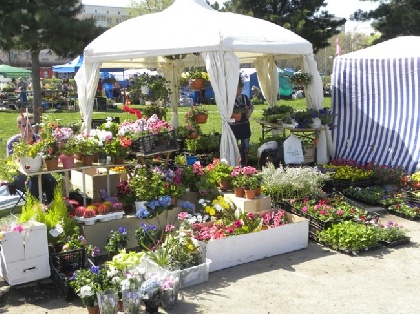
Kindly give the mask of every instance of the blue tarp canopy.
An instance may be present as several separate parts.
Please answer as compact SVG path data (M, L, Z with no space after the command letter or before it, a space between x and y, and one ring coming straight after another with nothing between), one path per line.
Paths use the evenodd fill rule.
M79 69L83 63L83 55L80 55L71 61L67 63L62 65L52 66L52 68L53 72L60 73L76 73ZM124 72L124 68L101 68L100 71L103 72Z

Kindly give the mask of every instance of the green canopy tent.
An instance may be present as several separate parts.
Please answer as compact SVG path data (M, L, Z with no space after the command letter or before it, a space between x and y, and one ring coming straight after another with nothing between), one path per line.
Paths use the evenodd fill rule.
M5 64L1 65L0 66L0 74L4 76L6 78L16 78L23 77L27 78L31 76L31 70L27 70L23 68L14 67L7 65L3 65Z

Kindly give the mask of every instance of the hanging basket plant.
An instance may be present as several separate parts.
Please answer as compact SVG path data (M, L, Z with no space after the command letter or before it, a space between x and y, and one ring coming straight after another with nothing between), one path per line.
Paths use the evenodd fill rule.
M302 87L306 88L311 85L312 81L313 81L313 77L311 74L302 72L297 72L299 73L296 73L290 77L289 82L295 86L296 87Z

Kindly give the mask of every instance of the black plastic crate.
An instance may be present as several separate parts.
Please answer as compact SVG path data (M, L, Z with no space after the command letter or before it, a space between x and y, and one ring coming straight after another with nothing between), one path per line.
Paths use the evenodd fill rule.
M60 291L66 301L70 301L74 299L76 296L74 289L70 286L69 281L70 283L71 276L65 274L60 272L56 268L51 266L50 268L51 270L51 276L53 281Z
M155 134L146 135L142 136L137 140L133 141L130 148L133 152L138 153L142 155L157 154L155 153L163 152L177 149L176 130L171 130L171 131Z
M80 248L82 249L77 249L69 251L65 251L58 253L50 255L50 262L51 266L55 268L60 272L65 273L69 273L75 270L80 269L85 267L86 263L86 257L85 248Z

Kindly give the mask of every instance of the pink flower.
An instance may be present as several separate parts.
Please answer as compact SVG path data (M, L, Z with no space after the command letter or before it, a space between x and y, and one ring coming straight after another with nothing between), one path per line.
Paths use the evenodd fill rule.
M184 219L188 218L188 213L186 212L180 212L178 215L178 219L181 220L186 220Z
M307 206L303 206L302 208L302 212L306 212L305 213L308 211L308 207Z
M13 231L23 232L24 230L24 228L20 225L15 226L12 230Z

